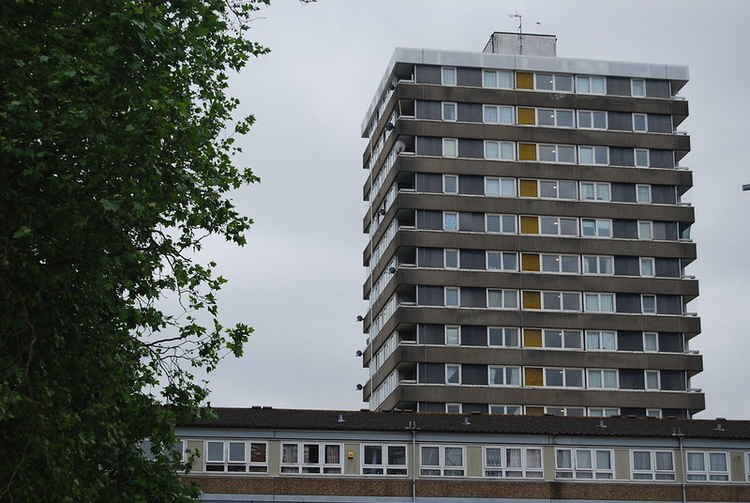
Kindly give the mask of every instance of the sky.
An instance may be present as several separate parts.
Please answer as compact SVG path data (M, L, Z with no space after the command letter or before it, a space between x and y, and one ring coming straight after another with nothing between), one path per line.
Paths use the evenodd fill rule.
M750 192L742 193L741 184L750 182L750 170L741 156L749 141L739 118L750 116L747 91L750 74L746 51L750 1L643 0L573 1L322 0L306 5L293 0L275 0L254 22L250 37L273 50L233 77L230 93L241 100L240 114L254 113L257 123L239 142L245 151L236 158L238 165L251 166L262 181L232 194L238 209L256 220L242 249L217 240L209 241L202 256L218 261L220 273L229 280L219 297L224 325L245 322L256 328L241 359L227 358L209 378L212 406L243 407L257 405L292 408L353 409L367 408L355 386L368 378L355 351L364 348L365 337L355 317L367 310L361 295L365 272L361 257L366 241L360 225L366 208L360 194L367 173L360 162L366 143L360 136L360 124L395 46L480 52L492 31L514 31L517 25L507 15L516 11L524 16L525 31L558 35L557 56L689 65L691 80L681 93L690 101L690 116L679 128L691 134L692 150L680 163L692 169L695 185L683 199L697 208L691 235L698 245L698 259L687 270L700 280L700 297L688 305L702 318L702 332L690 345L704 354L704 371L691 382L706 392L706 410L696 417L750 418L747 361L750 351L746 319L748 309Z

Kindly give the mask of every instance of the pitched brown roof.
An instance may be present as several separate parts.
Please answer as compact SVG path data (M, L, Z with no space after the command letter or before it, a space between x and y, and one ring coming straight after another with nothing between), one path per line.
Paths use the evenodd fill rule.
M410 424L415 424L418 431L457 433L545 434L582 436L670 437L678 433L691 438L750 439L750 421L742 421L718 419L714 420L659 419L643 417L612 417L608 418L578 417L423 413L403 411L395 412L372 412L368 411L334 410L278 409L269 407L253 407L249 408L213 408L216 418L181 424L177 426L256 429L290 429L356 431L409 431Z

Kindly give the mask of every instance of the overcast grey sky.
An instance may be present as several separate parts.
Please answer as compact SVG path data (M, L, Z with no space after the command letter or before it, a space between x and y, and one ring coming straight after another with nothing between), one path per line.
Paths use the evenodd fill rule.
M698 259L687 271L700 279L701 296L688 306L702 317L703 333L691 343L704 354L704 373L692 381L706 392L707 410L698 417L750 418L747 384L750 347L747 330L748 271L750 193L741 193L741 183L750 183L750 170L741 153L748 151L747 127L738 119L750 116L747 96L750 79L747 34L750 5L749 1L642 0L572 1L322 0L307 7L294 0L278 0L255 21L253 37L273 50L234 78L231 92L242 100L242 111L255 114L258 124L240 141L245 150L237 162L251 165L263 182L235 194L240 211L256 219L245 249L214 241L205 250L220 263L222 273L230 280L221 297L224 323L247 322L256 329L241 360L227 359L210 379L212 406L270 405L275 407L356 409L366 407L354 386L368 377L355 353L366 339L354 317L366 310L360 291L365 274L360 255L366 242L361 230L363 171L360 158L366 142L358 137L360 122L395 46L480 51L492 31L509 31L515 28L507 13L517 10L524 15L525 31L557 34L558 56L690 65L691 81L681 93L690 100L690 117L680 128L691 133L693 150L681 163L693 169L695 186L685 197L697 207L692 237L698 242Z

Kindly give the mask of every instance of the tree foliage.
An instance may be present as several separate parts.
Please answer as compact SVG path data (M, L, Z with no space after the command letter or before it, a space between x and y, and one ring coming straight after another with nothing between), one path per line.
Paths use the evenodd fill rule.
M245 38L254 15L268 0L8 0L0 3L0 342L0 501L87 501L128 502L191 501L197 494L177 477L178 457L172 450L175 421L196 416L208 390L192 373L213 370L226 351L238 356L252 329L244 324L226 328L220 324L216 294L225 280L214 273L215 263L202 264L194 259L204 237L215 234L241 246L252 220L236 212L228 192L258 180L250 169L234 166L235 137L248 131L254 118L233 118L239 102L226 94L229 75L268 49ZM184 313L167 313L158 303L168 293L180 300ZM153 457L144 457L140 441L151 439Z

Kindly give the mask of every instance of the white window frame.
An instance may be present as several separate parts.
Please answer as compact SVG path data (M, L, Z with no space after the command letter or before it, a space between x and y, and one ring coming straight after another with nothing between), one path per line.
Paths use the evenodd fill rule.
M535 121L537 126L542 127L548 127L568 129L576 129L577 120L576 111L573 109L562 109L546 107L535 107ZM558 114L560 112L570 112L572 115L572 126L564 126L559 125ZM540 111L543 110L552 111L553 121L554 123L552 125L546 124L542 125L540 122Z
M443 177L443 193L446 194L458 194L459 192L459 175L449 174L444 174ZM446 178L451 177L455 178L455 185L456 189L455 191L451 191L449 192L446 187L447 187Z
M643 220L638 220L637 222L638 240L654 240L653 221ZM650 231L650 237L643 237L641 231L641 224L648 224Z
M543 381L543 386L548 388L559 389L567 388L582 389L586 389L586 373L584 368L570 367L542 367ZM562 372L562 376L563 382L562 386L550 385L547 384L547 370L559 370ZM571 386L567 384L566 370L575 370L581 372L581 386Z
M750 452L746 452L748 453L745 453L745 464L744 462L746 475L746 480L750 481Z
M639 168L649 168L650 166L650 150L645 148L635 148L634 151L634 167ZM638 154L639 150L646 153L646 164L644 165L642 164L638 164Z
M537 199L556 200L571 201L579 199L580 195L578 183L574 180L539 179L539 180L523 178L524 181L533 181L537 183ZM571 183L575 185L576 193L576 198L560 197L560 186L561 182ZM550 196L542 195L542 184L546 182L555 183L556 196Z
M581 294L580 292L563 291L553 290L544 290L536 291L540 293L540 301L541 307L540 311L559 312L583 312L583 308ZM560 309L553 309L545 307L544 297L544 293L555 293L560 294ZM564 308L564 294L573 294L578 296L579 310L568 310Z
M579 329L552 329L546 328L542 330L542 348L557 351L585 351L584 331ZM579 332L581 343L581 347L568 347L565 345L566 337L565 338L566 332ZM546 336L549 331L556 332L560 332L562 346L560 347L552 346L548 345Z
M611 292L583 292L583 302L582 306L583 312L609 313L616 313L616 294ZM597 302L599 309L595 311L588 311L586 307L586 296L590 296L588 295L593 295L597 296ZM602 296L606 295L612 295L612 311L602 311L601 308L602 305L601 300Z
M521 371L521 366L505 365L488 365L487 377L488 379L488 385L491 387L520 387L522 382ZM497 384L493 383L491 377L493 369L497 370L500 369L503 376L503 380L507 381L507 370L509 369L513 370L513 369L517 370L518 384L509 384L506 382L503 384Z
M280 473L282 476L289 475L297 476L302 475L311 475L315 476L328 475L340 475L344 473L343 468L344 466L343 459L345 455L343 444L335 442L299 441L282 441L279 445L280 459ZM304 463L304 445L317 445L319 454L319 463ZM284 445L297 444L297 463L285 463L283 460L283 449ZM326 463L325 459L327 446L338 446L339 452L339 463ZM284 468L291 469L298 469L295 471L283 471ZM320 471L305 471L305 469L311 470L318 469ZM327 470L339 470L337 471L325 471Z
M444 342L446 346L461 346L461 325L444 325ZM458 342L454 343L452 342L448 343L448 329L456 328L457 330Z
M459 158L458 142L458 138L442 138L442 157L449 158ZM455 143L455 155L450 155L446 154L446 145L451 143Z
M453 307L457 308L460 307L461 303L461 287L447 286L445 287L444 288L444 306L447 307ZM448 290L451 289L455 289L457 292L457 301L456 305L450 304L450 306L447 302Z
M538 218L539 231L538 235L543 236L553 236L576 237L580 237L580 219L576 217L565 217L542 215L529 215ZM576 234L574 235L561 233L561 219L575 220ZM542 232L542 218L550 218L555 219L555 225L558 233L551 234Z
M502 105L482 104L482 123L486 124L503 125L514 125L516 122L516 116L515 107L510 105ZM485 116L486 110L490 108L494 108L496 112L497 117L497 121L494 122L485 120ZM510 122L501 122L501 109L510 109L511 114L511 118Z
M360 473L364 476L385 476L402 477L408 475L409 457L409 450L406 444L391 444L369 443L363 443L360 449ZM388 461L388 452L391 447L403 447L405 452L405 465L391 465ZM381 448L381 454L382 464L365 464L365 451L366 447L377 447ZM402 473L388 473L392 470L404 471Z
M598 239L608 239L612 238L613 234L613 223L612 219L590 218L580 218L580 236L585 238ZM594 225L595 235L584 235L584 221L593 221ZM604 236L600 235L601 230L600 227L603 222L608 222L609 234Z
M686 479L688 483L693 482L726 482L730 480L730 471L731 459L727 451L705 451L687 450L685 453L685 467ZM700 471L696 470L690 470L688 460L689 454L703 454L704 470ZM712 470L710 459L710 454L720 454L724 456L726 471ZM704 478L690 478L693 477L706 477ZM723 478L715 478L717 477L725 477Z
M649 391L660 391L661 389L660 374L659 370L648 369L644 371L644 390ZM648 386L648 376L650 373L656 375L657 381L657 387L653 388Z
M460 228L459 223L459 212L447 211L443 211L443 231L452 232L458 232ZM455 229L451 229L447 228L446 221L446 217L449 215L455 215L456 224Z
M540 263L540 271L533 271L536 272L548 274L554 274L577 275L581 274L581 261L579 255L569 254L561 254L543 253L539 253ZM562 271L562 261L563 257L571 257L576 258L578 266L577 271L573 272ZM555 257L558 267L558 271L545 271L543 268L544 259L543 259L544 256Z
M610 276L614 275L614 256L604 255L582 255L581 260L581 274L586 275L597 275ZM586 268L585 266L587 258L594 258L596 262L596 272L586 272ZM602 259L606 259L610 262L611 268L609 273L605 273L601 272L601 267L600 267Z
M444 265L445 269L449 269L453 270L460 269L460 250L451 248L447 248L443 250L444 252ZM456 266L448 266L448 252L456 252Z
M578 163L578 150L576 145L569 144L536 143L537 156L536 154L537 159L536 162L545 163L564 164L569 165L573 165ZM573 155L574 159L570 162L566 161L559 161L559 147L569 147L573 148ZM542 146L553 146L555 154L555 160L549 161L545 160L541 160L540 151Z
M577 160L578 164L582 165L599 166L608 166L610 162L609 146L594 145L578 145L577 154ZM603 147L607 155L606 162L600 163L596 161L596 147ZM584 163L581 161L582 157L581 153L581 149L592 149L592 163Z
M492 160L515 161L516 159L516 146L515 142L510 141L492 140L484 140L484 160ZM487 145L490 143L496 143L498 151L498 158L488 156ZM505 158L502 154L503 150L502 148L503 144L511 146L512 150L512 154L510 158Z
M606 95L607 91L607 80L605 76L589 75L574 75L574 89L577 94L594 95ZM592 91L593 87L592 82L594 78L602 79L604 83L604 89L602 93ZM580 92L578 89L578 79L588 79L589 92Z
M445 385L450 386L460 386L462 383L462 371L461 364L449 363L445 363L444 371L445 373ZM449 367L456 367L458 370L457 374L458 376L458 382L449 382L448 375L449 377L448 370Z
M519 269L519 259L518 252L513 251L487 250L485 256L485 263L487 265L486 271L512 271L517 272ZM501 265L500 269L491 269L489 266L489 253L497 253L499 256ZM506 267L505 260L505 254L515 254L515 268L510 268Z
M661 418L662 418L662 410L658 408L652 408L650 409L646 409L646 417Z
M641 294L641 314L648 315L654 315L658 314L657 309L657 296L653 294ZM645 304L644 299L647 297L652 297L654 301L653 306L655 307L654 308L653 312L649 311L648 313L645 309Z
M586 330L584 335L585 339L585 343L586 351L617 351L618 349L617 331L613 330ZM607 348L603 348L603 333L606 332L614 335L614 348L611 349ZM595 348L589 347L588 340L589 335L594 335L596 333L599 348Z
M636 184L636 202L642 204L652 204L652 186L649 184ZM648 188L648 196L647 200L641 200L639 190L639 189L643 188Z
M646 84L646 80L644 79L635 78L631 78L631 96L634 97L646 97L647 95ZM635 83L638 82L642 82L643 84L643 94L636 94L635 91Z
M523 407L521 405L503 404L489 404L489 415L522 415L523 411ZM500 408L504 409L502 413L497 412L493 412L493 408ZM512 407L518 410L514 413L512 412L508 413L508 409Z
M239 473L243 474L252 473L267 473L269 469L269 463L268 458L269 454L267 441L257 440L216 440L212 439L203 441L203 451L206 455L202 466L203 471L209 473ZM208 443L222 443L222 460L208 460ZM230 460L230 449L232 444L242 444L244 447L244 460ZM262 445L264 450L265 458L265 462L252 461L252 449L254 445ZM183 448L182 456L183 463L187 461L187 454L185 448ZM221 469L208 470L209 464ZM243 469L232 469L229 467L240 467ZM183 447L187 445L183 441Z
M570 74L562 72L533 72L534 90L542 92L551 92L560 93L571 94L575 93L575 74ZM557 89L555 77L557 75L563 75L570 76L571 80L571 91ZM538 87L537 83L538 79L536 78L541 74L548 75L552 75L552 85L553 89L542 89Z
M577 110L576 117L576 126L578 129L603 131L608 129L608 114L606 111L596 110ZM589 127L581 126L580 114L587 114L591 114L591 126ZM603 114L605 119L603 128L595 127L594 114Z
M544 408L545 414L552 415L560 417L586 417L586 407L560 406L545 406ZM580 414L571 414L573 410L583 412Z
M516 178L510 177L484 176L484 195L487 197L492 197L513 198L518 197L518 183ZM512 182L514 188L513 195L509 196L503 194L503 181L508 182ZM489 194L488 188L488 182L496 180L498 184L498 195Z
M581 201L594 202L611 202L612 198L612 194L611 183L605 182L581 181L579 184L579 198ZM594 197L594 199L584 198L584 187L589 185L592 186L592 190ZM600 190L606 187L608 198L600 197Z
M449 122L457 122L457 113L458 111L456 102L442 101L441 104L441 120ZM452 119L446 118L445 107L448 106L453 106L454 118Z
M632 130L635 132L641 132L643 133L648 132L648 114L642 113L633 113L632 116ZM646 129L636 129L636 116L643 117L644 123L644 128Z
M555 478L561 480L581 479L582 480L611 480L615 478L615 458L613 449L593 448L555 447ZM584 451L588 453L591 463L591 467L577 467L578 457L577 455L578 451ZM610 468L597 468L597 456L598 452L607 452L609 455L609 460ZM569 452L571 466L561 468L557 466L558 460L558 452L565 451ZM561 476L561 474L569 474L570 476ZM584 474L590 474L590 477L584 476Z
M491 326L487 326L487 341L488 347L499 347L514 348L518 348L522 347L522 335L520 327L509 327ZM492 340L490 336L490 329L497 329L502 330L503 343L502 345L492 344ZM516 336L518 343L517 345L506 345L507 338L505 330L516 330Z
M643 339L643 344L644 352L648 352L653 353L659 352L659 337L658 332L651 332L647 331L642 333ZM646 344L647 336L654 336L656 343L656 349L648 349Z
M656 277L655 270L655 257L639 257L639 270L640 276L645 277ZM644 273L644 262L650 262L651 266L651 274Z
M487 309L500 310L519 310L519 294L518 290L513 289L501 288L486 288L486 301ZM495 291L500 292L500 297L502 300L502 307L491 307L489 301L490 291ZM515 307L505 307L505 296L506 292L512 292L515 296Z
M630 449L631 480L663 480L672 481L676 480L676 469L674 452L670 450ZM636 470L634 460L634 456L635 452L648 452L650 455L650 470ZM672 470L657 470L656 457L656 453L669 453L672 460ZM650 477L636 478L636 474L647 475ZM667 477L658 478L658 475L663 475Z
M585 373L586 377L586 389L609 390L614 390L619 389L619 373L617 369L589 368L587 368ZM604 378L605 372L614 372L615 378L615 386L611 387L605 386L605 380ZM596 387L590 384L590 373L597 372L600 374L601 386Z
M620 415L621 413L619 408L605 407L589 407L588 412L588 417L612 417ZM593 411L597 411L596 413Z
M505 70L497 69L493 70L487 69L482 69L482 87L490 89L513 89L514 77L514 72L511 70ZM505 73L510 74L510 87L504 87L500 86L500 77L499 79L501 73ZM490 73L494 73L495 75L496 86L485 86L485 75Z
M518 233L518 229L519 225L517 215L511 214L485 213L485 225L486 233L491 234L509 234L514 235ZM488 231L489 227L487 221L490 216L495 216L499 217L500 225L501 229L499 232L495 231ZM503 216L510 216L514 218L515 222L515 229L512 233L504 230L503 221Z
M441 86L457 86L457 68L450 66L442 66L441 69ZM446 79L446 72L452 72L453 78L452 77L453 83L448 81L452 79Z
M542 480L544 471L544 460L543 449L539 446L530 446L514 445L510 446L500 445L484 445L482 448L482 477L493 479L523 479ZM521 467L507 467L507 449L520 449L521 453ZM487 449L500 449L501 466L491 466L487 464ZM528 450L539 451L540 461L540 467L528 467ZM492 475L487 474L492 471Z
M443 412L450 413L462 413L462 404L460 403L454 403L450 402L445 404L445 411ZM452 412L449 408L453 407L457 409L456 411Z
M420 450L419 476L424 477L464 477L466 474L466 450L464 446L458 445L443 445L428 444L419 446ZM462 464L460 467L456 466L446 466L445 461L445 448L453 448L460 449L462 454ZM424 465L423 448L437 448L439 455L439 465ZM440 472L439 474L426 474L424 470L436 470ZM460 471L463 473L459 474L446 474L447 471Z

